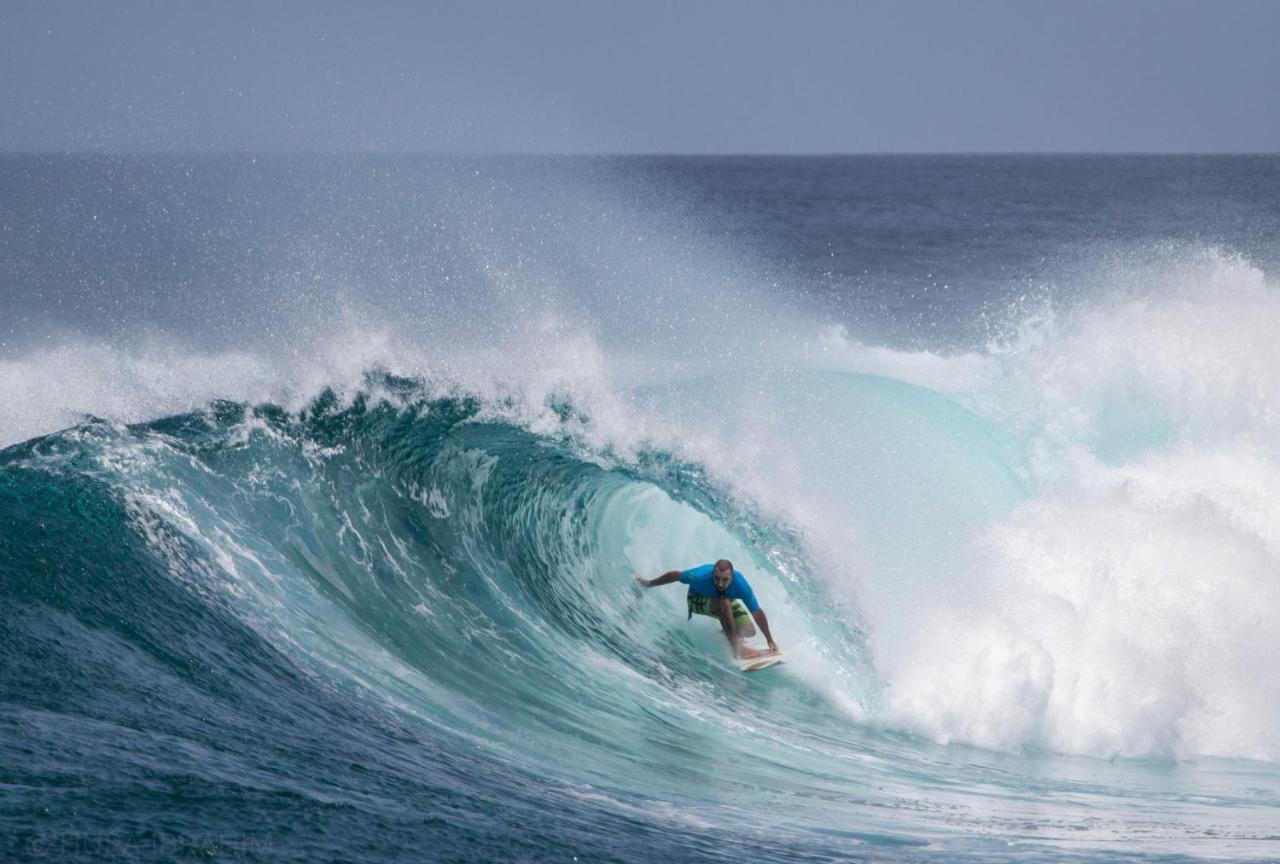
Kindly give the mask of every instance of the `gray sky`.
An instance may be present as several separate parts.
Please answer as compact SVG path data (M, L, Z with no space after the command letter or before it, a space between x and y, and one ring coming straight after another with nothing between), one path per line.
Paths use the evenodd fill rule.
M33 2L0 0L0 150L226 150L777 153L923 151L1278 151L1280 145L1280 2L1092 2L748 2L355 2L343 3Z

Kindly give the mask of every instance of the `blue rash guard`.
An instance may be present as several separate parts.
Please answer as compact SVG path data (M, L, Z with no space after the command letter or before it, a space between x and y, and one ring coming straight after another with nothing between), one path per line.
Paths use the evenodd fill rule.
M680 573L679 581L689 585L689 593L712 598L719 594L712 579L714 564L706 564ZM735 569L733 573L733 577L724 593L726 597L743 601L749 612L754 613L760 608L752 589L742 573Z

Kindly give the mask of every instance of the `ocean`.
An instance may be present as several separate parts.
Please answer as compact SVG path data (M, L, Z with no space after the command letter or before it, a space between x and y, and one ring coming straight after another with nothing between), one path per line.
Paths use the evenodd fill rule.
M6 861L1109 862L1273 861L1280 858L1280 666L1280 156L467 157L242 155L0 156L0 858ZM740 674L715 621L687 617L682 585L643 590L633 580L729 557L755 588L786 663Z

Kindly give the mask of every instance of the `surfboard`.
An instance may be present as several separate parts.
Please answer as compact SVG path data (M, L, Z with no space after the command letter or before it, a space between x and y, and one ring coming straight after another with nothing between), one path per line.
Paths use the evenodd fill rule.
M767 654L763 654L758 656L752 657L735 658L735 663L742 672L752 672L766 669L784 662L783 657L779 654L771 655Z

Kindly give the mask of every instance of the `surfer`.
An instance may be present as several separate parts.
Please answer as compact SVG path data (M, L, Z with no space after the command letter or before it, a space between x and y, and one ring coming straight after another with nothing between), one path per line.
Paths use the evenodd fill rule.
M746 578L726 558L684 571L672 570L652 579L636 576L636 581L646 589L679 581L689 586L687 597L689 618L696 614L718 618L736 656L747 658L768 654L778 654L778 648L772 637L764 610L760 606ZM768 652L759 652L742 644L742 639L753 637L757 633L755 625L764 633L768 646Z

